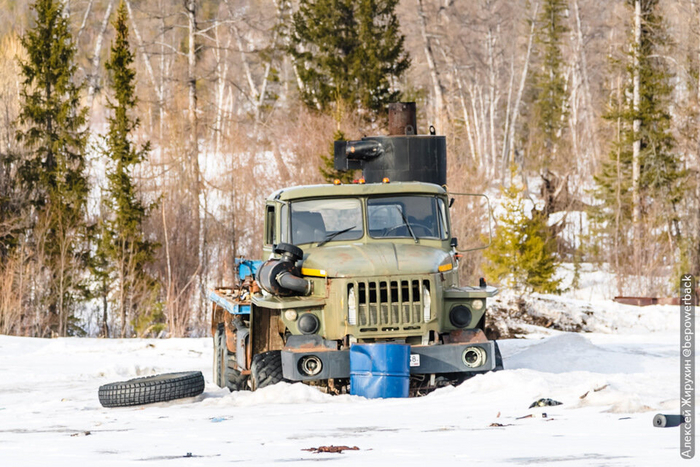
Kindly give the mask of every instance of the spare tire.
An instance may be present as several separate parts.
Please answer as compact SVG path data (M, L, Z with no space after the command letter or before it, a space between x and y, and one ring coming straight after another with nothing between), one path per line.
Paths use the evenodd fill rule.
M187 372L171 373L137 378L126 381L107 384L100 387L98 393L100 403L105 407L122 407L147 404L197 396L203 392L205 383L201 371Z

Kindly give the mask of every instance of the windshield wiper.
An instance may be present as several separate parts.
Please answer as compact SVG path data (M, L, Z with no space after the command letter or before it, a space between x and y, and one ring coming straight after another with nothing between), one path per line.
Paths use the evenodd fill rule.
M353 226L337 231L329 233L324 240L317 245L317 247L323 246L324 245L338 236L349 231L354 229L356 227L354 224Z
M400 214L404 224L407 228L407 229L411 236L414 240L415 243L418 243L418 239L414 233L405 215L399 206L396 206L396 207Z

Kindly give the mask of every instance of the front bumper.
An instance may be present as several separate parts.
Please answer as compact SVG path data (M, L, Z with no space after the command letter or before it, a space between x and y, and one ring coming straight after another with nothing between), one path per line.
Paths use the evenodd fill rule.
M495 366L495 351L493 341L476 343L457 343L433 345L421 345L411 346L410 374L479 373L493 370ZM321 346L313 348L284 348L281 353L284 378L291 381L310 381L350 377L350 352L346 350L332 350ZM468 366L463 359L466 350L473 347L481 349L486 353L486 358L482 365L475 367ZM317 374L310 376L302 372L302 363L304 358L315 357L321 361L321 369Z

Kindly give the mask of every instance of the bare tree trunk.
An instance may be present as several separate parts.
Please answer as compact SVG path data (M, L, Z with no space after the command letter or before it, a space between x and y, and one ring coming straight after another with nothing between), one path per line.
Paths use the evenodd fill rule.
M195 0L185 0L186 9L188 21L188 52L187 56L188 60L187 77L188 101L189 144L190 157L195 157L197 154L197 115L196 72L196 26L196 4Z
M145 49L143 40L136 23L133 13L130 0L124 0L132 23L132 29L137 40L137 45L140 51L142 59L151 83L153 87L159 103L162 107L163 100L163 96L160 88L157 83L150 59Z
M502 149L501 158L501 179L504 180L506 176L507 168L505 165L509 152L508 144L509 132L509 127L511 118L512 106L512 94L515 76L514 59L511 59L511 74L509 82L507 103L506 108L505 122L504 124ZM498 178L498 173L494 175ZM494 170L498 170L497 166Z
M593 144L593 153L596 161L599 159L600 149L595 122L595 118L588 74L588 69L584 41L579 9L578 0L573 0L575 20L576 20L576 29L578 56L580 61L579 66L584 89L585 115L588 127L589 135Z
M433 87L434 100L433 104L435 124L439 131L444 134L447 130L446 124L443 93L442 87L430 44L430 40L427 33L426 20L422 0L417 0L421 34L423 41L424 49Z
M220 42L218 28L214 29L215 44L214 53L216 60L216 85L215 89L216 103L216 111L215 122L213 127L215 146L215 156L219 156L221 145L221 138L223 129L224 111L224 102L226 87L226 80L228 73L228 51L230 44L230 38L222 49Z
M531 54L533 41L535 34L535 27L537 15L539 7L539 2L537 2L534 7L526 54L524 59L523 68L519 85L518 92L517 92L510 125L508 142L509 146L509 157L504 161L503 180L505 183L505 178L509 172L508 167L511 162L515 162L515 133L517 122L519 115L519 110L524 90L526 84Z
M109 21L114 0L110 0L107 7L101 26L99 33L96 39L94 53L92 60L92 70L89 81L87 103L87 108L92 110L93 99L99 83L101 50L105 32Z
M616 200L615 223L614 256L615 254L615 271L619 278L620 275L620 264L619 260L620 252L620 218L622 209L621 190L621 117L618 116L617 123L617 141L618 145L617 150L616 168L617 172L616 183ZM621 77L618 75L617 84L617 93L618 107L620 106L622 97L621 90Z
M173 298L173 279L169 241L168 227L166 222L165 207L165 202L161 202L161 211L162 217L164 242L166 259L167 271L166 309L169 325L169 329L172 334L175 324L175 316Z
M633 132L634 136L632 170L633 168L632 181L633 213L634 233L634 255L637 259L638 248L638 244L640 240L640 219L641 215L640 178L641 120L638 115L640 108L640 63L639 56L641 49L641 0L635 0L634 25L633 75L633 109L635 116L633 123Z
M79 41L83 31L84 31L87 21L88 18L90 14L93 3L93 0L89 0L88 4L85 11L81 24L76 34L76 38L75 42L77 45Z
M185 0L185 5L188 22L188 65L187 76L188 98L188 113L189 133L188 156L191 169L190 175L192 184L191 188L193 213L197 220L198 262L198 269L199 289L195 296L198 311L203 313L205 309L204 304L204 292L208 266L204 263L206 244L206 212L202 209L205 204L201 183L201 176L199 164L199 156L197 136L198 132L196 76L197 59L196 54L196 37L197 33L196 10L196 0ZM198 313L198 319L203 319Z
M489 178L495 175L495 169L497 158L495 127L496 110L497 100L496 94L497 76L494 64L493 47L493 37L491 28L489 26L487 33L487 49L489 72L489 128L490 154L487 171Z

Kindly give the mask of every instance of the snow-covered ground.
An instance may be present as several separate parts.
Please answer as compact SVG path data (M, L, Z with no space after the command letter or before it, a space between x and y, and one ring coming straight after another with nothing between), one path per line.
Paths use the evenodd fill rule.
M655 414L679 412L678 307L633 307L609 303L605 306L586 304L601 313L598 332L578 334L534 328L528 338L500 341L507 370L475 377L456 388L444 388L420 399L368 400L352 396L330 396L300 384L282 384L254 392L230 393L211 384L211 339L109 340L73 338L46 340L0 336L0 466L171 465L305 465L315 461L328 461L333 465L518 465L539 464L575 466L582 465L651 466L688 465L679 457L679 428L653 428L652 419ZM135 408L107 409L100 406L96 393L99 385L142 375L183 370L201 370L208 382L204 394L196 398ZM308 452L303 449L330 445L358 446L359 450L337 454ZM552 398L564 404L558 406L528 409L538 398ZM576 300L560 299L575 310Z

